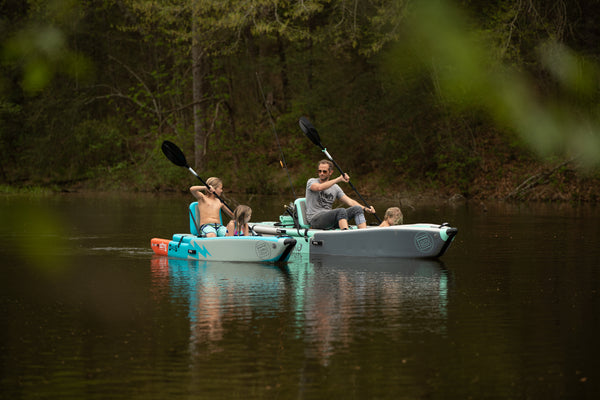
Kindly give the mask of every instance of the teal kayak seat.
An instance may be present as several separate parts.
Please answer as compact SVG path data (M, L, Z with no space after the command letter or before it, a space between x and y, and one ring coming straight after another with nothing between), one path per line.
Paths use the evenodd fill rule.
M298 220L298 221L300 228L309 229L310 229L310 225L306 219L306 199L304 198L297 198L294 202L295 207Z
M189 213L190 233L197 236L204 236L199 234L200 228L200 217L198 207L198 201L190 203L189 208ZM220 210L219 212L221 224L223 224L222 214Z

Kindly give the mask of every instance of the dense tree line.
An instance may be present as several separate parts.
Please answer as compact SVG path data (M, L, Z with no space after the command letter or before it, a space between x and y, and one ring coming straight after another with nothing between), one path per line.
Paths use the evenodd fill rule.
M366 177L371 190L389 190L390 183L405 187L449 188L468 197L482 192L482 176L494 183L505 174L510 165L555 165L569 159L594 168L598 159L597 103L598 87L596 60L599 53L596 1L487 0L483 1L335 0L187 0L0 0L1 57L0 104L0 184L31 185L126 187L147 190L185 187L181 180L185 173L169 164L160 152L160 143L168 138L179 145L202 176L221 175L232 189L263 193L289 190L281 163L283 153L295 187L300 190L321 154L301 133L297 119L304 114L312 120L329 150L352 175ZM515 186L528 177L522 173L506 184Z

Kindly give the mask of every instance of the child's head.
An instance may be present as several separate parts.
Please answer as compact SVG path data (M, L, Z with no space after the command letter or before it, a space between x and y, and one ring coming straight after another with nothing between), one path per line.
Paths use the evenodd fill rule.
M209 177L206 181L207 185L211 186L214 190L218 190L220 186L222 189L223 184L221 179L217 177Z
M391 207L386 210L385 217L384 217L386 221L387 221L392 225L402 224L403 222L403 215L399 207Z
M234 211L234 218L239 227L240 226L246 224L250 221L252 213L252 211L250 207L246 205L238 205Z

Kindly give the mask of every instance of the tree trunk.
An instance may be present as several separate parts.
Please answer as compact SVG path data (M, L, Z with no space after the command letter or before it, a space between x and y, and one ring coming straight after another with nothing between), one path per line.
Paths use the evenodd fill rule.
M286 49L282 39L279 34L277 37L278 50L280 66L280 73L282 96L281 104L279 106L280 112L284 113L288 111L288 105L289 97L288 99L289 92L288 94L289 83L287 69Z
M205 55L199 39L197 23L193 22L194 30L192 49L192 60L193 96L193 110L194 132L194 165L197 171L202 171L204 168L204 157L207 151L206 130L204 124L205 118L205 106L203 100L204 90L204 57Z

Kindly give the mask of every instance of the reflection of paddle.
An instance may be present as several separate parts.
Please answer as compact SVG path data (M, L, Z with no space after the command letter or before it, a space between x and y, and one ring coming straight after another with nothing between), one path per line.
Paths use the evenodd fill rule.
M307 118L301 117L299 120L299 124L302 130L309 139L316 145L321 148L323 152L329 160L333 162L333 163L342 175L344 175L344 173L340 167L335 161L322 144L318 133L316 129ZM368 209L370 207L351 182L348 182L351 187L356 193ZM381 219L375 213L374 215L381 224Z
M208 191L209 186L188 164L184 154L178 146L173 143L169 141L163 141L161 148L165 156L173 163L178 166L185 167L202 182ZM223 199L214 192L212 192L227 208L233 214L233 210L223 201Z

